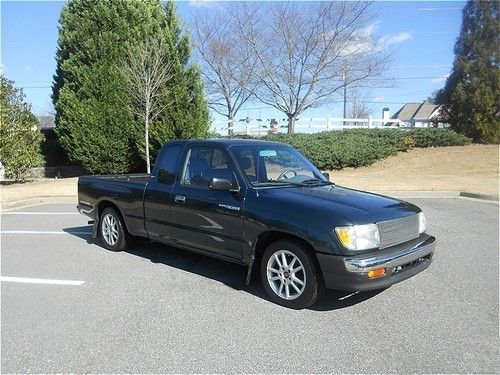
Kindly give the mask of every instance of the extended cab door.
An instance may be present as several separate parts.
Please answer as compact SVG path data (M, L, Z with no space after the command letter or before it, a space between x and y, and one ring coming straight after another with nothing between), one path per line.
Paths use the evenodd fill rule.
M172 239L182 245L228 257L240 260L243 246L243 212L244 192L217 191L210 189L209 185L212 178L223 178L236 182L233 166L226 150L211 146L195 145L188 149L180 180L173 186L173 201L171 210L172 232Z
M154 177L147 186L144 196L144 216L145 228L150 238L165 242L170 240L171 230L171 215L170 208L173 200L172 193L172 189L176 180L179 176L178 169L179 171L180 157L184 146L179 144L172 144L165 147L158 156L158 159L153 170Z

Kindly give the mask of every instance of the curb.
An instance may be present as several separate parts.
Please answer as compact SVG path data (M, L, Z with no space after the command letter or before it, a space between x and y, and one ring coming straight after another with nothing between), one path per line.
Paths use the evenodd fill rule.
M430 190L428 191L422 190L375 190L370 192L391 197L402 199L413 198L458 198L460 195L460 191L436 191Z
M2 202L0 212L5 212L13 210L32 206L40 204L51 203L72 203L77 204L77 198L72 195L70 196L56 196L58 197L50 196L43 196L15 201L7 202Z
M460 192L459 196L462 197L477 199L491 201L499 202L499 196L497 195L491 195L478 193L464 192Z

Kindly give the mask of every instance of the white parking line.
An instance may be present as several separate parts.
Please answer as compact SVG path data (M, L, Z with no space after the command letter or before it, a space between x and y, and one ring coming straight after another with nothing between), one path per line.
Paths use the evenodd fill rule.
M79 286L85 283L85 281L73 280L67 280L47 279L29 278L13 277L1 276L0 279L1 282L9 282L24 283L39 284L62 285L70 285Z
M3 212L5 213L1 213L1 215L81 215L80 213L76 212Z
M92 235L92 232L85 231L24 231L20 230L16 231L11 231L8 230L4 231L0 231L0 234L38 234L59 235Z

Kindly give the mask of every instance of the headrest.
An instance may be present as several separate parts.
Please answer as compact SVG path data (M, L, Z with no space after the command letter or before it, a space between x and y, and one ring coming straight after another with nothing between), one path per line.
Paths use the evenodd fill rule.
M239 159L240 167L244 170L245 170L249 169L252 165L252 161L250 157L242 156L240 156Z

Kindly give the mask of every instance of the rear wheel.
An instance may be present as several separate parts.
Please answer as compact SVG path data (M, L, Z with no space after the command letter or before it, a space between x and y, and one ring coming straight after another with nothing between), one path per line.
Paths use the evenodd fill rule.
M289 308L301 309L312 305L321 293L322 289L322 280L315 263L307 249L301 244L286 240L279 240L269 245L262 257L260 270L261 274L261 278L264 288L269 296L274 302Z
M109 207L104 209L101 215L100 220L100 235L105 247L109 250L116 251L121 251L125 249L126 245L126 234L124 229L124 225L120 216L115 209Z

